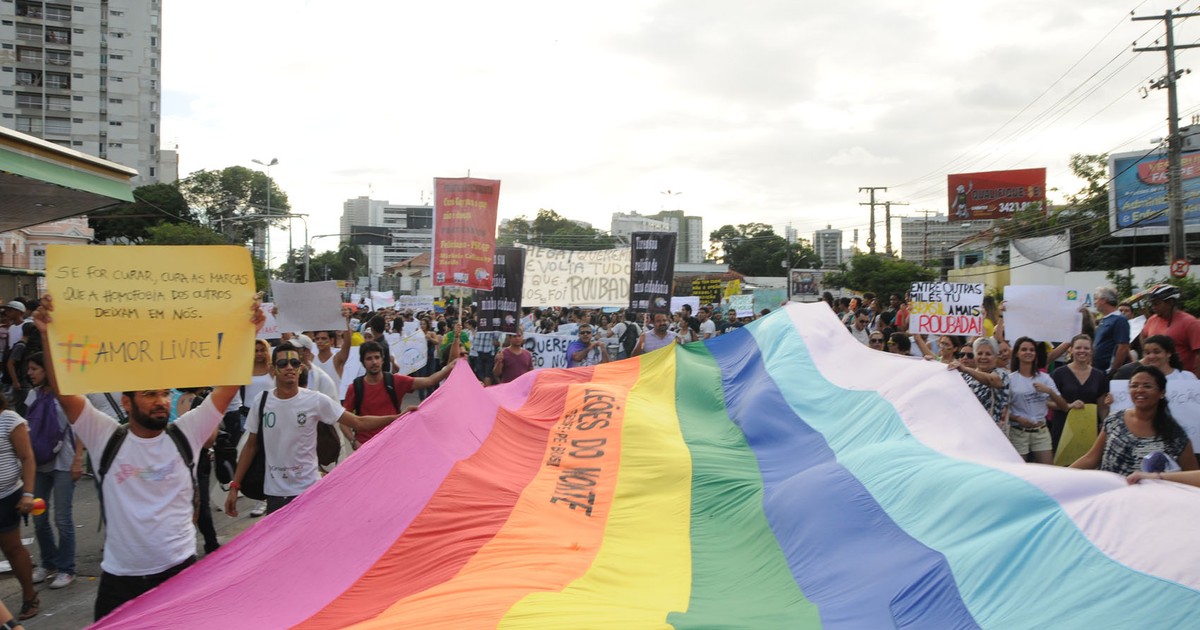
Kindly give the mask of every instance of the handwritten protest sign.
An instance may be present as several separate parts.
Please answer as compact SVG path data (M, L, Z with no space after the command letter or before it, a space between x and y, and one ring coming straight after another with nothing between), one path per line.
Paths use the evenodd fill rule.
M909 332L919 334L983 336L983 319L982 302L984 294L984 285L980 283L913 282L910 289L911 297L909 304Z
M395 297L395 309L399 311L407 310L411 310L414 314L418 312L430 312L434 311L434 300L433 296L410 296L404 295Z
M630 252L628 248L591 251L572 251L533 247L527 247L522 305L528 307L560 306L564 305L597 307L608 306L621 307L628 306L630 292L629 283L631 268Z
M670 312L675 313L682 310L683 305L687 305L691 308L691 312L694 316L699 309L700 301L697 296L672 296L670 303Z
M1194 445L1200 444L1200 381L1173 378L1168 380L1166 396L1171 414L1188 435ZM1128 384L1128 380L1112 380L1109 386L1113 400L1110 411L1119 411L1132 407Z
M754 312L753 309L754 305L753 300L754 296L750 294L743 294L741 295L733 295L728 297L729 308L736 311L736 317L752 317Z
M60 393L69 394L249 383L253 352L254 328L250 321L250 308L256 291L248 249L234 246L139 246L135 247L50 245L47 249L46 283L55 305L49 338Z
M391 290L385 291L371 291L370 294L373 305L376 310L391 308L395 305L395 299Z
M570 343L578 337L571 335L546 334L525 334L524 347L531 352L534 369L551 368L567 368L566 351Z
M265 302L260 305L260 310L264 313L265 321L257 336L260 339L277 339L281 338L281 333L274 312L275 308L273 303Z
M299 332L309 330L337 330L345 327L344 318L341 314L341 297L334 281L302 283L290 283L271 280L271 287L276 307L280 330L288 332Z
M783 302L788 299L786 289L768 288L758 288L753 290L752 297L753 310L760 311L763 309L769 309L773 310L780 307Z
M1069 340L1082 330L1082 316L1078 309L1083 305L1078 291L1059 286L1005 286L1004 293L1006 308L1004 315L1004 339L1013 340L1026 336L1038 341L1060 342Z
M389 346L391 354L398 365L400 374L411 374L424 367L427 361L427 341L423 333L417 332L413 334L397 335L388 335Z

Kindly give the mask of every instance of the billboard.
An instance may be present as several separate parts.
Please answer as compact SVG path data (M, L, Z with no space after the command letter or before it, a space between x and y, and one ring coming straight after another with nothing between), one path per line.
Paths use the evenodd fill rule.
M816 269L791 269L789 279L789 296L791 301L812 302L821 300L821 286L824 272Z
M1117 238L1141 235L1164 235L1168 233L1167 173L1168 161L1166 153L1141 151L1109 155L1109 211L1110 229ZM1183 193L1184 227L1186 232L1200 232L1200 153L1183 154L1181 165L1181 181Z
M1045 212L1046 168L1029 169L948 175L948 221L989 220L1011 218L1017 211L1034 210Z

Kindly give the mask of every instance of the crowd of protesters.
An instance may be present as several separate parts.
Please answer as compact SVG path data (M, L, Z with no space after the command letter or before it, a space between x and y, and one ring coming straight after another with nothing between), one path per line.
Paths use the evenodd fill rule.
M483 386L511 382L541 365L592 366L726 334L772 312L768 308L751 315L709 305L647 316L619 309L527 308L512 332L479 329L479 312L470 305L425 311L344 307L345 329L284 333L279 340L256 340L251 382L244 386L95 394L84 397L58 395L45 339L53 307L48 297L40 302L11 302L3 306L0 345L4 352L4 395L0 405L0 545L23 591L17 620L38 615L37 583L64 589L76 579L72 487L82 476L97 474L98 456L124 428L142 439L127 447L116 441L115 461L192 462L174 441L186 440L194 449L196 492L185 477L170 489L152 488L163 503L148 506L128 490L99 479L108 526L96 619L196 562L197 534L207 555L219 549L207 490L221 462L221 438L241 436L234 462L225 462L227 499L216 509L236 517L255 453L262 449L269 469L290 469L286 479L265 475L263 500L249 510L253 517L281 509L334 466L411 408L401 403L409 392L424 400L462 359ZM906 298L891 294L885 307L875 296L836 300L827 293L824 298L855 340L874 350L938 362L955 371L1020 455L1032 463L1052 463L1070 412L1095 409L1096 442L1070 465L1119 472L1133 483L1152 477L1200 485L1196 456L1181 424L1200 420L1173 416L1165 397L1170 384L1195 379L1200 360L1200 323L1179 308L1179 290L1165 285L1150 292L1145 301L1148 318L1141 335L1131 339L1128 320L1140 305L1120 303L1111 287L1094 292L1099 317L1088 316L1078 336L1056 346L1025 337L1009 341L1004 334L1003 306L986 297L984 334L976 338L910 335ZM143 553L145 532L136 531L136 516L152 511L177 529L152 553ZM406 375L391 350L398 337L423 337L426 364ZM20 542L19 516L32 512L34 497L47 499L48 509L34 518L38 552L37 561ZM569 338L558 362L534 355L531 334ZM1112 380L1128 380L1130 407L1110 414ZM45 435L58 436L52 457L37 454ZM1146 473L1143 461L1160 454L1169 464ZM330 435L336 452L331 462L320 453L322 440ZM261 328L263 317L254 306L251 319ZM280 422L291 415L317 422ZM267 410L277 419L272 425L263 421Z
M1173 415L1166 397L1171 384L1196 380L1200 370L1200 322L1181 308L1179 288L1160 284L1147 291L1137 305L1120 301L1113 287L1099 287L1094 291L1095 315L1085 308L1079 335L1057 345L1023 336L1012 341L1005 336L1002 306L989 296L983 299L984 335L972 337L909 334L907 298L893 293L884 308L874 294L830 303L854 338L873 349L941 363L958 372L975 397L1019 455L1028 461L1053 464L1071 411L1092 414L1085 420L1095 424L1097 437L1083 455L1063 463L1076 468L1099 469L1125 475L1134 483L1151 475L1200 485L1200 476L1172 472L1197 470L1197 458L1185 427L1200 427L1200 419L1184 409ZM1109 385L1114 381L1127 381L1129 407L1110 412L1114 400ZM1141 307L1146 320L1139 336L1131 337L1129 322Z

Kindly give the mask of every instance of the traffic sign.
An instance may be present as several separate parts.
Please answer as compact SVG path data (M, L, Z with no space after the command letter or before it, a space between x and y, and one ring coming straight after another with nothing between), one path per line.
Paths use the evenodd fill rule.
M1172 277L1177 278L1182 278L1187 276L1190 268L1189 262L1185 259L1176 259L1171 263L1170 270Z

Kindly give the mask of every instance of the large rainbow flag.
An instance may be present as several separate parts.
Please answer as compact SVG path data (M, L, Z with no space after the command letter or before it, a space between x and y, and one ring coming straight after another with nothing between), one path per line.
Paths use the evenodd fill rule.
M1200 518L1200 490L1160 481L1129 487L1115 474L1022 464L959 378L942 366L879 353L858 345L825 307L795 305L729 335L593 368L537 371L509 385L481 389L463 365L418 411L391 426L290 506L267 518L197 565L104 619L98 627L123 628L764 628L1105 628L1190 627L1200 619L1200 551L1194 540Z

